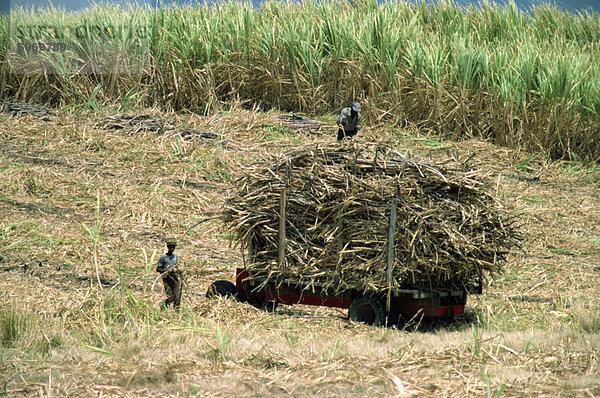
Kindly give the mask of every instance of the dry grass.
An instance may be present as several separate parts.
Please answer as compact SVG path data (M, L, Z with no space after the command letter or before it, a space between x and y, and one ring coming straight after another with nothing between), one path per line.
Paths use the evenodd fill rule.
M508 210L523 213L527 239L523 250L508 257L504 273L489 283L483 295L470 297L467 315L453 323L423 323L415 330L375 328L349 323L343 311L300 306L282 307L269 313L242 303L204 299L206 288L215 279L231 278L234 267L243 261L219 221L212 219L190 229L195 223L220 210L221 200L242 167L269 153L276 155L300 144L331 143L336 128L316 134L294 133L276 115L236 111L205 117L146 111L140 112L166 121L178 129L193 129L218 133L231 147L200 137L187 138L166 132L103 129L104 114L60 114L48 122L26 117L0 119L0 271L0 342L0 394L11 396L317 396L600 396L600 323L597 287L600 282L599 177L597 170L570 163L547 163L532 154L499 148L476 140L458 143L421 136L415 132L365 128L358 138L387 143L420 156L472 158L487 184ZM158 304L164 297L159 284L153 289L155 256L163 250L163 239L171 234L182 238L178 252L186 270L187 284L181 311L159 311Z

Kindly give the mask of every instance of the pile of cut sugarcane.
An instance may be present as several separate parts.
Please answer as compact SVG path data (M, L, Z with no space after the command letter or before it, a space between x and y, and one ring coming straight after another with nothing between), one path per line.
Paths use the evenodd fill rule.
M520 239L514 217L501 210L492 196L486 193L475 171L466 171L462 164L446 162L442 167L424 163L403 156L389 147L352 143L344 145L309 146L287 154L273 164L264 164L248 170L236 183L222 214L223 222L234 231L244 251L250 248L253 271L267 277L310 285L316 283L340 291L351 289L374 291L389 288L465 288L478 283L481 277L499 272L506 254Z

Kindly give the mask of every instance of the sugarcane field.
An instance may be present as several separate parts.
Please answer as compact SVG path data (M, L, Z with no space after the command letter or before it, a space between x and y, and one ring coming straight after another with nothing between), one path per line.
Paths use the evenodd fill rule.
M593 12L574 14L549 5L535 6L529 14L513 6L490 4L465 10L454 4L352 2L294 3L265 2L262 6L231 2L219 6L171 6L155 10L101 6L76 13L70 21L61 10L1 14L0 113L0 397L90 396L105 397L600 397L600 62L600 16ZM34 40L62 44L36 49L24 44Z

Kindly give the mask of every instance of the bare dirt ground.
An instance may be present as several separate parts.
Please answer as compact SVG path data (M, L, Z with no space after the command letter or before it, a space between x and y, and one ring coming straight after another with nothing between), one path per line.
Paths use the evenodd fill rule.
M403 329L370 327L349 322L344 311L301 306L282 306L270 313L239 302L205 299L204 294L212 280L232 279L234 268L244 260L217 219L195 224L218 213L236 175L256 161L310 143L334 141L335 127L316 125L302 129L277 115L237 111L206 117L160 113L148 109L146 118L118 123L97 113L60 115L46 122L28 116L0 119L0 396L543 396L600 396L600 169L573 162L548 162L540 155L501 148L476 140L457 143L384 126L366 127L357 139L382 141L417 157L468 157L504 209L521 215L526 243L507 260L504 273L488 281L481 296L470 296L466 314L453 322L426 322ZM177 251L184 266L187 282L181 311L158 310L165 294L154 270L157 257L164 249L164 239L172 235L181 239Z

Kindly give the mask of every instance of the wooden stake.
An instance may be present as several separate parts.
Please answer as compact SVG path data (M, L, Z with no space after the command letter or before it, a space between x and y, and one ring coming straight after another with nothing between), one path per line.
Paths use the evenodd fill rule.
M286 227L285 229L286 221L286 204L287 200L286 189L282 188L281 192L280 203L280 220L279 227L278 262L278 268L281 270L285 262L285 255L286 233Z
M386 306L388 311L390 311L391 301L392 280L393 276L394 255L395 233L396 228L397 210L397 200L395 197L392 201L390 215L390 222L389 226L388 243L387 268L387 279L388 285L387 302Z

